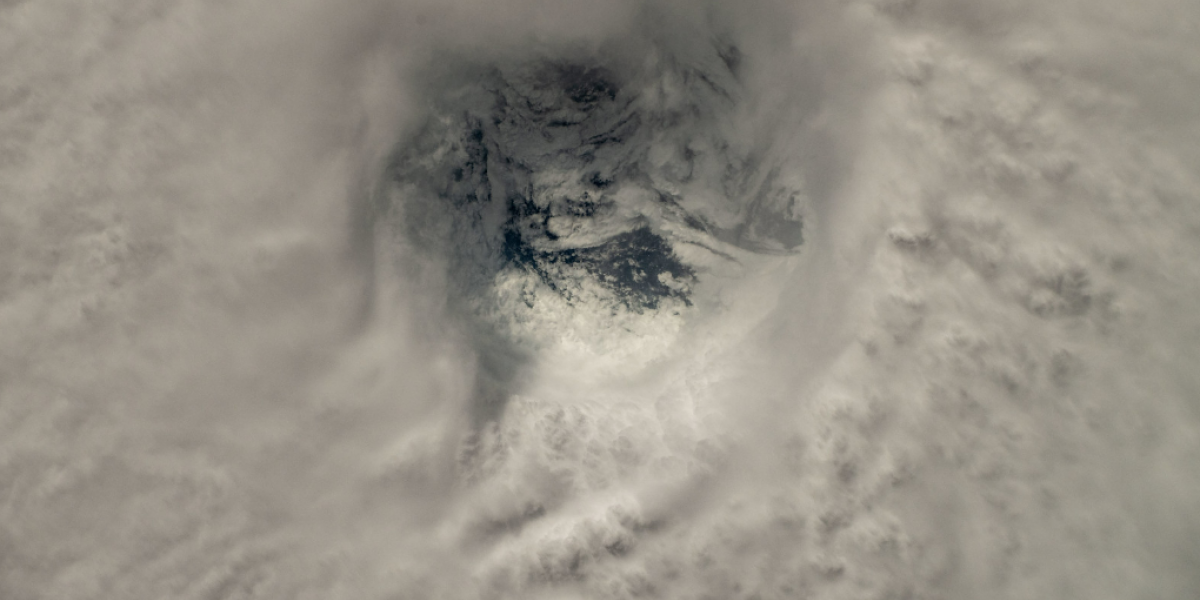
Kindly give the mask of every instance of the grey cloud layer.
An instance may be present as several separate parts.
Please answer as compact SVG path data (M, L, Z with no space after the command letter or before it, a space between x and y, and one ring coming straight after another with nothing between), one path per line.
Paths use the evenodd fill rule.
M1198 592L1198 383L1190 363L1200 349L1197 116L1188 100L1200 84L1190 31L1198 17L1188 3L1055 5L939 1L835 3L533 2L240 5L134 2L99 7L47 0L0 7L0 106L0 596L8 598L578 598L1194 597ZM384 168L444 101L428 92L461 75L438 64L519 64L538 56L602 56L636 65L653 50L682 63L713 64L714 42L738 45L746 64L731 108L713 112L719 138L761 149L804 189L808 217L798 255L746 255L742 271L705 271L682 314L586 312L552 299L529 316L544 348L524 358L502 413L472 420L480 379L513 342L484 336L455 306L456 270L372 206L415 200L393 189ZM497 285L496 298L520 298L512 286Z

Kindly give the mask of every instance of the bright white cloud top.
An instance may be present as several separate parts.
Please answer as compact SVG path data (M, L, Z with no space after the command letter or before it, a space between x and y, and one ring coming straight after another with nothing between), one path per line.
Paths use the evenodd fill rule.
M252 3L27 1L0 5L0 384L0 598L362 599L1189 598L1200 595L1200 308L1200 53L1200 8L1182 0L1077 3L901 1L753 2L297 2Z

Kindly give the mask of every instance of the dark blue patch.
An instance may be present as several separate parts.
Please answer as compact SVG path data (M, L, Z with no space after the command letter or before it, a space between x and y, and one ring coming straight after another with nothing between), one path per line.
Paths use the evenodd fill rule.
M627 308L638 312L657 309L664 299L677 299L690 306L689 291L696 278L694 270L679 260L666 240L646 226L619 234L594 247L556 250L538 250L527 241L516 223L511 223L505 231L503 248L506 261L515 267L537 274L546 285L567 299L572 299L572 293L554 274L554 266L568 266L581 268L599 284L611 291L618 302ZM680 284L677 288L666 285L660 278L664 273Z

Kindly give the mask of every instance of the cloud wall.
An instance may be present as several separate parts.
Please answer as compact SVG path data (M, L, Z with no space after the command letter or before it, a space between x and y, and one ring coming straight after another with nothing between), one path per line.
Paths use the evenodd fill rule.
M811 2L507 2L221 3L134 1L100 7L67 1L29 0L0 6L0 151L0 597L11 598L1183 598L1197 595L1200 387L1190 363L1200 346L1197 195L1200 65L1190 52L1200 13L1185 2L1054 4L915 1ZM486 239L504 239L504 203L479 211L481 237L462 237L469 219L440 210L438 165L397 180L396 168L432 159L463 114L491 116L495 94L552 93L519 75L548 61L605 66L644 125L591 163L534 152L502 123L479 127L494 180L501 154L525 165L544 196L577 200L594 164L620 165L612 180L585 190L612 203L614 232L639 222L697 276L685 303L609 309L598 273L636 278L638 272L583 268L577 296L548 293L536 272L505 264ZM543 256L591 256L587 220L569 235L523 238ZM738 177L781 182L796 212L753 221L771 185L720 186ZM802 214L804 243L787 249L748 242ZM606 110L562 107L576 134ZM486 281L464 275L462 256L493 258ZM415 213L449 232L437 245L422 237Z

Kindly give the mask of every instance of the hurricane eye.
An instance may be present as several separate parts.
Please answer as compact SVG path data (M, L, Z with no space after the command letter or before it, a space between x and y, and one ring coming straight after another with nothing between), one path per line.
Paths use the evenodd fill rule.
M675 71L624 73L600 63L537 62L471 70L488 76L464 81L444 93L422 133L402 151L395 180L420 195L424 218L407 219L411 234L444 251L465 298L486 298L521 290L516 311L561 305L613 314L678 314L694 305L695 291L706 273L737 271L751 254L789 254L802 243L798 190L749 150L740 149L724 138L728 131L715 124L728 117L738 83L730 73L729 59L713 50L712 72L698 77L696 67L662 63ZM642 95L630 81L640 81L648 92Z
M566 93L569 99L576 104L585 105L592 104L605 100L616 100L618 89L613 80L612 73L603 68L572 65L562 68L560 76Z

